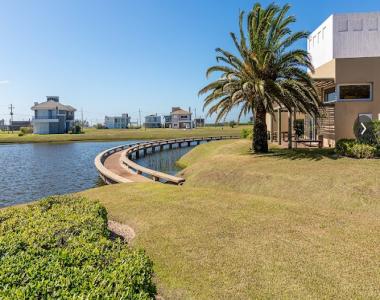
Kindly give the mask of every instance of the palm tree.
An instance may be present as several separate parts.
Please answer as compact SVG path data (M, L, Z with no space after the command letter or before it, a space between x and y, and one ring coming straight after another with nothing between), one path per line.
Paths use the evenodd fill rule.
M206 95L204 102L204 108L208 107L208 116L216 114L216 121L224 120L234 107L239 110L239 120L244 115L252 113L254 118L253 151L263 153L268 152L266 117L267 113L274 115L275 108L279 106L287 108L290 112L294 109L315 117L319 116L319 98L312 79L307 70L314 71L307 51L295 48L294 43L307 37L308 33L303 31L292 33L289 27L296 19L292 16L287 16L290 7L287 3L283 8L271 3L266 9L257 2L245 19L245 12L240 12L239 20L240 38L233 33L230 34L237 51L236 55L220 48L216 48L218 65L210 67L206 74L207 78L216 71L221 76L199 91L199 95ZM242 28L246 23L246 31Z

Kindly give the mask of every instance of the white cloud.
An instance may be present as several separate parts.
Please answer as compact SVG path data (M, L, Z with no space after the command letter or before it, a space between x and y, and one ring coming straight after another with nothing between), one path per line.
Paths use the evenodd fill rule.
M0 80L0 85L3 84L8 84L11 82L8 80Z

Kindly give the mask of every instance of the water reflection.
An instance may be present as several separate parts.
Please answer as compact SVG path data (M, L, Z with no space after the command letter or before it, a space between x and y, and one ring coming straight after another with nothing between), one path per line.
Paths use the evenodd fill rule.
M103 181L99 177L94 165L94 159L97 154L102 151L109 148L124 144L133 143L137 141L117 142L90 142L56 143L16 144L0 145L0 207L21 203L29 202L38 199L51 195L66 194L104 185ZM183 147L150 154L138 160L138 163L146 167L170 174L174 175L180 171L180 167L176 166L176 161L194 147Z
M174 148L170 150L165 150L144 156L143 156L135 162L141 165L148 168L159 171L169 174L174 175L178 173L182 169L175 164L179 159L194 147L185 147L183 148Z
M118 141L114 142L92 142L58 143L12 144L0 145L0 207L34 200L51 195L71 193L94 187L102 184L100 179L94 166L94 159L97 154L103 150L123 144L134 143L134 141L123 142Z

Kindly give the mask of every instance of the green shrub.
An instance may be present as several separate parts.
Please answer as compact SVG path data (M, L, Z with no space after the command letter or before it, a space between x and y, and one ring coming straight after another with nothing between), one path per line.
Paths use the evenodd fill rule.
M152 263L141 250L133 250L120 240L111 241L107 225L107 212L101 205L82 198L58 197L51 197L28 206L0 210L0 299L45 299L49 298L104 299L150 299L154 297L155 287L152 281Z
M82 133L82 129L80 125L74 125L71 130L71 133L74 134L80 134Z
M372 128L374 133L377 146L380 147L380 120L377 120L373 121L373 123Z
M344 156L351 151L352 146L358 142L354 139L340 139L336 144L336 145L335 149L337 153Z
M337 142L336 147L336 152L341 155L350 157L359 158L373 158L376 156L377 152L377 147L371 145L360 143L353 139L342 139Z
M253 137L253 129L249 129L243 128L241 131L241 138L247 139L251 139L252 141Z
M31 127L21 127L20 129L21 133L25 134L29 134L33 133L33 128Z
M370 158L374 158L377 150L375 146L364 144L356 143L358 144L354 144L351 148L349 155L350 156L357 158L365 158L369 159Z

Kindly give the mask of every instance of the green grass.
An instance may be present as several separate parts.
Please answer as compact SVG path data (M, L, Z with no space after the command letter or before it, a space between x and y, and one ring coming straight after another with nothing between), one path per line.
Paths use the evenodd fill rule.
M157 129L96 129L90 128L85 130L84 134L55 134L43 135L29 134L22 136L18 136L18 132L10 133L0 131L0 143L19 143L52 142L88 141L101 141L124 140L136 140L159 139L179 138L188 137L200 137L224 135L231 135L240 136L241 129L251 127L249 126L246 125L233 128L229 127L210 127L198 128L190 130L176 129L165 129L163 128Z
M380 162L376 160L359 160L337 157L329 150L301 150L294 152L276 149L269 155L256 156L249 153L249 140L215 142L199 146L183 157L179 163L188 167L181 172L187 181L183 187L155 184L130 184L107 186L86 191L81 194L91 199L100 201L106 207L111 218L130 225L136 230L137 236L133 246L143 247L155 263L159 292L166 299L202 299L291 298L380 298L380 207Z

